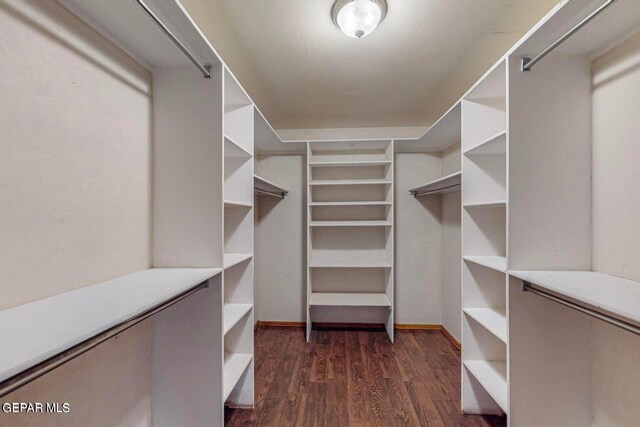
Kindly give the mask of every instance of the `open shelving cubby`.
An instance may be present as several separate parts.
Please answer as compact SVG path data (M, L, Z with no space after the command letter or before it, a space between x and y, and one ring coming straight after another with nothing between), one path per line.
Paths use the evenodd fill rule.
M307 338L309 341L313 322L364 323L383 323L392 342L393 338L393 140L369 141L307 142L308 211L307 288Z
M462 259L462 359L463 363L462 390L462 409L464 413L495 414L504 413L508 414L507 347L508 340L506 272L508 267L507 250L507 202L506 184L508 131L507 126L507 79L506 60L496 64L462 99Z
M225 67L224 82L224 218L223 224L224 240L223 280L224 326L223 349L224 353L223 382L223 398L226 405L237 407L251 407L254 402L254 364L253 360L254 348L253 338L254 322L254 263L253 259L254 231L253 207L254 197L254 104L230 72Z

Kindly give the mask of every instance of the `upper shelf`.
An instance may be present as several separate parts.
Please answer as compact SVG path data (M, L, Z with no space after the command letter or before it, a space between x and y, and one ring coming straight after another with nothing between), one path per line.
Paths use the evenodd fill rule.
M369 161L363 160L354 160L352 161L313 161L309 162L309 166L314 167L355 167L362 166L360 167L373 166L388 166L393 162L390 160L373 160Z
M464 152L465 156L476 155L506 155L506 139L507 131L503 130L498 133L490 137L469 149Z
M310 181L308 185L315 186L320 186L343 185L389 185L393 183L389 180L379 179L363 179L361 180L322 180Z
M254 186L255 194L260 195L264 195L278 197L283 198L290 192L284 189L269 181L259 176L254 174Z
M151 269L131 274L109 281L75 290L16 307L0 311L0 321L6 342L11 344L0 347L0 382L10 378L66 350L111 328L134 318L143 313L168 301L219 274L222 269Z
M546 291L558 297L570 300L578 305L625 322L640 326L640 282L616 277L602 273L590 271L510 271L510 275L534 285L534 288Z
M396 153L411 152L441 152L461 140L461 103L457 102L440 118L417 140L396 140L394 149Z
M124 50L150 68L161 67L191 66L190 61L183 54L133 0L114 0L106 1L84 0L62 0L63 4L97 30L120 46ZM203 64L214 65L222 64L219 56L195 24L180 2L173 0L145 0L145 2L159 18L174 34ZM198 73L196 68L193 73Z
M462 173L459 171L446 176L430 182L422 186L409 190L411 194L417 197L433 194L441 194L460 190Z

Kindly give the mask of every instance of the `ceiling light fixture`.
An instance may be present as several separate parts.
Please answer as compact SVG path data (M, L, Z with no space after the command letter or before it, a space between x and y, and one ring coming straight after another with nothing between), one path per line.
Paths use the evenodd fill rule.
M335 24L347 35L354 38L362 38L372 33L385 16L387 11L387 5L385 0L337 0L332 9L332 18Z

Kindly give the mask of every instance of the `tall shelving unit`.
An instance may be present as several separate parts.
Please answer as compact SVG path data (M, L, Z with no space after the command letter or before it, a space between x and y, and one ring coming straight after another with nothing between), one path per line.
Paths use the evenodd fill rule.
M506 288L507 252L507 134L506 61L501 61L470 91L463 97L462 104L462 284L462 410L466 413L508 413L507 362L507 295Z
M153 77L153 171L153 266L161 268L217 268L223 272L210 286L191 297L192 304L177 305L154 319L153 334L153 425L223 425L223 405L250 407L254 401L253 334L254 324L253 203L254 181L254 115L257 111L252 101L196 25L181 3L171 0L115 1L108 4L89 0L62 0L68 8L151 70ZM179 48L166 35L170 31L184 49ZM184 348L190 349L189 357L185 357ZM194 58L186 58L185 48Z
M254 262L253 258L254 234L253 206L254 200L254 107L250 99L229 71L225 68L224 81L224 162L223 166L224 174L224 255L223 288L224 316L224 337L223 341L224 363L223 397L226 405L240 407L253 406L254 397L254 344L253 340L254 318Z
M393 241L393 141L307 142L307 230L307 341L310 337L313 322L332 322L383 323L393 343L393 274L394 254Z

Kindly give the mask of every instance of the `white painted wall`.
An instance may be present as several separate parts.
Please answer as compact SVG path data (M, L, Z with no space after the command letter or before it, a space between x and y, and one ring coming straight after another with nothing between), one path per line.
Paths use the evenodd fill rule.
M640 223L638 215L640 208L640 169L638 161L640 157L640 47L640 32L631 37L594 61L593 69L593 270L640 281ZM637 398L640 394L640 337L594 320L593 325L593 343L592 414L593 424L597 426L632 426L637 424L640 413Z
M439 153L433 154L396 154L395 160L395 323L406 324L441 324L441 224L440 200L438 196L413 197L408 190L440 177L441 170Z
M302 155L281 155L277 156L256 156L255 169L257 174L287 189L289 193L285 199L260 196L256 216L255 277L258 306L256 319L265 321L305 322L306 299L306 157Z
M441 272L442 296L441 300L442 310L442 324L446 329L457 341L461 343L461 235L461 195L459 191L441 195L441 219L442 239Z
M151 122L150 74L56 2L30 2L8 0L0 3L0 125L3 134L0 140L0 287L0 309L22 304L150 267L151 223ZM6 397L2 401L70 402L71 413L46 420L48 425L134 426L150 424L150 324L145 322ZM0 415L0 425L43 425L43 415Z

